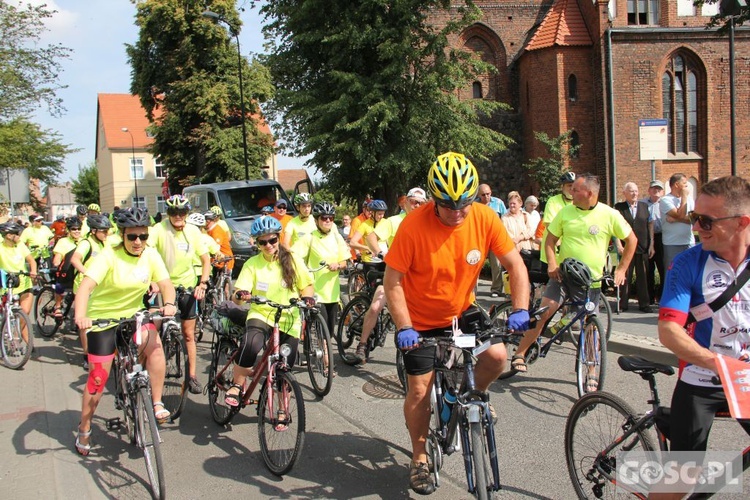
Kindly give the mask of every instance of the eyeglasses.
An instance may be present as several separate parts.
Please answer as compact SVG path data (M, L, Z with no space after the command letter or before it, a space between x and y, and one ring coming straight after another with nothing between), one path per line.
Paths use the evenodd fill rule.
M453 211L462 211L466 209L471 205L471 203L467 203L463 205L456 208L453 203L443 200L434 200L437 206L446 210Z
M259 246L276 245L274 244L278 243L279 239L278 237L273 237L271 238L266 240L258 239L256 241Z
M144 242L148 240L150 234L146 233L138 234L134 234L130 233L132 234L127 234L125 235L128 241L134 242L138 239L139 239Z
M492 195L491 191L490 193L480 193L479 197L480 196L482 196L482 197L486 196L490 196Z
M698 223L701 229L706 231L710 231L714 223L719 221L731 219L738 218L742 217L742 215L737 215L729 216L725 217L715 218L705 215L699 214L695 212L690 212L689 217L691 224Z
M319 216L319 219L323 221L332 221L334 220L334 216L330 215L323 215Z
M171 217L173 216L176 217L186 217L189 211L187 210L167 210L167 215Z
M74 231L81 231L81 228L69 228L69 231L73 232Z
M412 206L417 207L423 205L425 202L419 200L411 199L409 201Z
M285 206L277 206L276 208L280 210L287 210L287 207Z

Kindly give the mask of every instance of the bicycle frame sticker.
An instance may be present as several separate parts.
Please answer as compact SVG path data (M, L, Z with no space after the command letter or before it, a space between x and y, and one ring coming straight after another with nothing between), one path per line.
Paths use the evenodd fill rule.
M658 451L630 451L617 453L616 464L616 483L618 495L624 492L646 495L652 493L715 493L720 491L724 493L738 493L743 491L742 474L742 453L737 451L672 452Z
M746 419L750 418L750 365L748 362L718 354L716 360L717 372L720 376L723 389L726 396L731 416L735 419Z

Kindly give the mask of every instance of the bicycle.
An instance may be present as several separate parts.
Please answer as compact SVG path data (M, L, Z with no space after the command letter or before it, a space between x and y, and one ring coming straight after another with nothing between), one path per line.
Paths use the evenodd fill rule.
M280 345L279 321L284 310L299 307L305 307L303 300L293 299L289 305L278 304L263 297L254 296L249 299L251 303L268 305L276 309L272 334L241 395L239 407L230 407L225 404L226 393L233 383L233 363L238 354L239 339L244 333L244 327L226 333L221 327L212 341L212 354L207 391L212 418L218 425L227 425L240 410L248 405L257 404L258 432L262 456L266 467L275 475L282 476L291 470L300 454L303 446L305 433L305 410L301 387L290 370L288 360L291 350L289 344ZM250 398L258 385L261 391L256 401Z
M139 447L143 452L152 495L156 499L164 499L166 494L166 486L160 446L161 440L153 407L149 374L139 362L138 348L141 343L141 326L149 321L161 319L166 322L171 318L145 312L140 310L132 318L112 319L101 319L94 321L94 326L103 327L117 323L118 348L113 365L113 378L115 382L115 407L123 412L123 421L118 416L107 421L107 429L112 430L121 428L124 423L129 441Z
M210 277L206 294L199 304L199 314L197 318L195 334L196 342L201 342L206 327L211 324L211 319L213 311L218 305L229 298L231 291L231 273L233 272L225 267L221 268L216 268L217 271L215 275ZM211 264L215 265L225 263L234 260L234 256L227 256L216 260Z
M579 309L576 313L567 312L551 328L552 316L545 324L541 334L527 351L525 358L527 365L533 364L537 359L546 357L553 344L559 344L563 335L568 334L572 336L571 330L576 323L581 327L577 335L575 368L577 389L579 397L589 392L588 387L592 380L597 382L597 391L603 388L606 374L607 336L602 334L605 330L597 316L592 314L597 307L586 295L586 299L582 302L573 301L568 295L561 307L567 307L569 311ZM490 316L496 325L504 327L513 308L504 304L490 310ZM506 336L505 342L509 360L514 355L523 333ZM502 380L512 377L518 373L508 362L507 368L498 378ZM544 333L550 336L545 342ZM605 278L593 281L601 281Z
M34 316L36 328L42 338L49 339L53 338L60 329L64 327L66 320L70 325L74 325L72 315L75 296L72 290L66 290L63 296L63 310L61 315L55 315L55 298L54 279L46 277L55 272L53 269L46 269L38 272L45 283L35 291L36 297L34 303ZM72 326L67 329L70 330L74 328Z
M367 263L361 262L361 256L357 256L356 260L347 265L347 278L346 295L350 301L353 295L364 290L367 284L365 268Z
M187 398L187 390L189 374L189 363L186 346L182 333L180 323L173 317L161 322L160 336L166 364L166 368L162 399L164 406L170 413L170 421L174 421L182 414Z
M366 278L364 288L350 297L349 301L342 311L337 328L337 342L339 354L344 362L351 366L357 365L361 362L355 355L362 332L365 315L370 306L377 287L382 284L385 263L365 263L361 265ZM386 304L379 313L373 330L368 338L366 348L366 356L369 357L370 353L379 346L383 347L389 333L395 334L396 328Z
M618 359L619 366L625 371L635 373L648 382L651 396L648 402L652 407L643 414L638 414L621 398L611 393L599 392L585 395L574 404L567 418L565 430L565 449L567 468L574 487L579 498L598 498L614 496L617 488L624 489L616 493L629 494L642 498L647 497L636 491L627 490L617 476L617 454L624 451L639 451L648 452L656 449L650 430L655 429L660 450L666 452L669 448L668 442L669 408L661 406L654 374L660 373L670 376L675 372L671 366L653 362L638 356L623 356ZM745 471L750 467L750 446L742 452L742 466ZM705 498L710 495L704 492L696 492L689 498ZM732 418L729 413L719 412L716 417L722 419Z
M0 300L0 324L2 328L2 341L0 349L6 367L16 370L20 369L29 361L33 348L33 336L29 327L30 323L26 314L20 307L18 295L13 292L13 288L19 287L20 281L19 275L30 276L27 272L6 272L5 289ZM23 329L26 329L26 341L23 337Z
M316 307L301 307L302 333L301 337L304 355L313 391L318 396L322 398L330 392L334 376L334 366L330 332L326 323L320 313L320 308ZM327 265L322 260L319 267L315 269L310 269L311 273L317 272Z
M476 389L474 375L474 362L476 357L495 343L503 341L507 333L503 328L489 327L487 321L483 321L483 332L453 336L449 329L446 333L452 336L421 339L420 344L424 346L435 345L438 349L433 386L430 395L431 415L426 445L429 465L438 488L443 455L449 455L457 451L462 451L466 473L468 491L480 499L489 498L500 489L499 470L493 419L489 408L489 393Z

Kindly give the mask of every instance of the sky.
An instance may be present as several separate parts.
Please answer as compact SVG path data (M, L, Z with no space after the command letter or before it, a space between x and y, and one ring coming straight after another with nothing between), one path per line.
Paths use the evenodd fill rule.
M42 44L58 43L73 50L69 59L61 61L63 70L60 75L60 83L68 87L58 92L67 111L59 118L51 117L45 108L40 108L32 118L44 128L54 130L60 134L62 143L81 150L67 156L64 163L65 171L58 179L62 182L75 178L79 168L90 164L95 157L97 93L129 93L131 73L125 51L125 44L132 44L137 40L138 30L134 23L136 6L129 0L25 0L32 5L47 4L48 9L58 11L46 24L48 31L42 35ZM243 23L240 39L241 52L246 57L263 51L260 18L256 8L250 9L250 0L237 0L238 8L245 7L241 15ZM279 155L278 160L279 168L303 168L304 159L290 158Z

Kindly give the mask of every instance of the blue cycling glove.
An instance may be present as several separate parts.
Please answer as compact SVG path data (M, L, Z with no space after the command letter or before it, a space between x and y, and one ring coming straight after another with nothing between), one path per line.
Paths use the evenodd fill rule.
M397 336L396 340L398 348L404 350L412 348L419 343L419 335L417 331L410 327L398 331Z
M524 309L519 309L514 311L508 316L507 325L508 329L514 331L525 331L530 329L530 318L528 310Z

